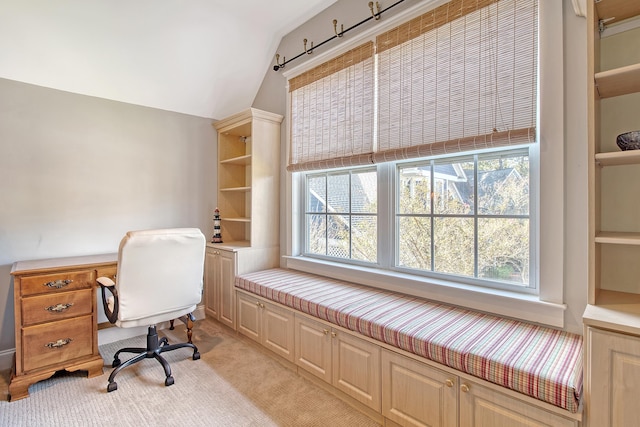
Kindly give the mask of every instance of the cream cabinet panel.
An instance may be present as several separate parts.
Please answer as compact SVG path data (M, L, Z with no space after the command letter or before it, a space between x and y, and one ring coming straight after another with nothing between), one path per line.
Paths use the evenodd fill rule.
M262 336L261 343L267 348L289 361L293 363L295 359L294 342L294 315L291 311L275 305L266 302L261 306L262 314L262 329L261 327Z
M236 253L231 251L223 250L218 250L218 265L220 272L220 298L219 321L235 330L235 295L236 297L235 288L236 264Z
M387 350L382 350L382 415L401 426L432 427L455 427L457 423L457 403L458 377L420 362Z
M302 316L295 316L296 342L296 364L301 368L325 381L344 393L375 410L380 412L380 350L379 346L321 322L312 320Z
M252 339L257 342L260 342L260 307L257 299L238 292L237 299L237 312L238 316L237 323L237 331L242 334Z
M470 381L461 381L460 385L459 402L460 427L552 427L577 427L577 421L567 419L529 404L524 401L516 399Z
M380 411L381 392L380 377L380 347L372 343L345 332L340 332L334 329L331 333L333 350L332 365L332 383L335 387L376 411Z
M331 345L330 328L319 322L313 321L304 317L296 316L295 321L296 346L295 351L295 363L301 368L330 384L332 380L331 371L331 365L332 361L331 356Z
M294 314L289 310L261 299L242 293L238 293L237 298L238 315L237 320L237 331L254 340L290 362L294 363Z
M216 255L214 250L207 248L205 254L204 283L204 289L205 311L207 315L212 317L219 321L220 291L219 287L220 279L215 275L219 275L219 269L217 265Z
M593 328L587 328L588 373L591 385L590 405L587 409L589 426L593 427L636 426L640 425L640 411L638 407L638 397L640 393L640 338Z

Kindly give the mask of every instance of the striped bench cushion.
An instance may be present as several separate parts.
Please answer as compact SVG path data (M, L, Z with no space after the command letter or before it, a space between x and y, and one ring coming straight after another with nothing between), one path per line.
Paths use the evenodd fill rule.
M578 410L582 383L582 337L578 335L422 299L325 277L296 271L276 268L237 276L235 282L236 287L404 350L563 408L574 413Z

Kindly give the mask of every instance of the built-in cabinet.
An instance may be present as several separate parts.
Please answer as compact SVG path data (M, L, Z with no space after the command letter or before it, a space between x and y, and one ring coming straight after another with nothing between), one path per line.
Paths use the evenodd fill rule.
M258 299L248 294L238 292L237 305L238 314L237 331L259 343L288 361L294 363L294 316L293 312L264 300Z
M396 425L408 427L425 427L429 426L456 427L519 427L548 426L561 427L577 426L577 421L562 417L485 386L468 378L464 378L388 350L382 350L382 414L389 422L385 425Z
M640 20L640 2L636 0L587 0L588 90L589 228L589 287L588 304L584 314L585 334L585 406L586 424L594 427L624 425L630 425L640 422L640 410L633 406L632 399L621 398L611 405L611 396L631 396L628 383L640 384L640 369L623 368L624 378L610 365L628 342L635 342L640 335L640 208L640 150L622 151L616 144L616 138L619 134L640 129ZM626 424L612 421L635 413L634 423ZM603 338L610 335L606 330L619 334L618 339Z
M332 327L328 324L300 315L295 315L295 363L299 367L330 384L337 389L376 411L380 412L380 347L353 334Z
M231 246L226 244L219 244L207 243L205 254L204 287L205 313L225 325L236 330L236 299L235 276L276 266L279 258L279 247L255 248L243 246Z
M588 327L586 332L590 347L587 358L591 384L589 400L593 406L592 410L588 411L589 416L588 420L590 426L625 426L640 425L640 412L637 401L640 392L640 337L627 335L596 328Z
M575 427L579 425L580 415L573 416L560 409L520 394L466 375L460 375L454 370L423 359L400 351L353 332L242 290L237 290L237 331L269 349L287 361L300 373L323 384L330 385L341 396L386 426L431 427L503 427L536 426Z
M433 426L452 427L457 426L458 392L458 381L456 376L402 355L384 349L382 355L382 415L400 426L415 427Z
M251 108L214 123L217 132L218 144L217 178L218 182L217 202L220 215L220 230L222 243L208 243L205 258L205 312L230 328L236 329L236 307L234 281L236 275L279 266L280 148L280 125L283 116Z
M215 247L208 246L205 251L205 310L206 314L214 318L224 324L232 328L234 327L235 311L236 310L234 281L236 272L237 260L237 252L231 249L227 249L219 246Z

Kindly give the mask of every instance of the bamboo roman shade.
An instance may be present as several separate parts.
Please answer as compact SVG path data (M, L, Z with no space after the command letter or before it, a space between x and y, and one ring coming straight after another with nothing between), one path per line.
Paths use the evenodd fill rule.
M373 42L368 42L298 76L289 80L289 88L291 99L291 146L288 170L293 171L334 168L372 163L374 119L374 83Z
M376 37L377 63L376 87L374 91L373 58L368 56L373 47L367 44L290 80L291 104L291 155L289 171L347 166L375 162L383 162L534 142L537 110L538 0L452 0ZM374 100L377 108L377 140L374 142L373 119ZM349 62L341 57L346 55L358 56ZM367 52L353 55L358 49Z

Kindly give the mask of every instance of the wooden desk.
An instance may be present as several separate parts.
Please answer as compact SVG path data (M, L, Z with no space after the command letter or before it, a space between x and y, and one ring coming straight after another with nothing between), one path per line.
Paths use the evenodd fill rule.
M63 370L71 371L88 370L88 377L102 375L104 362L98 350L97 323L96 278L102 276L115 277L117 269L117 254L100 255L15 262L10 273L14 278L15 336L16 344L15 362L9 386L9 401L29 397L28 388L31 384L51 377L56 371Z

